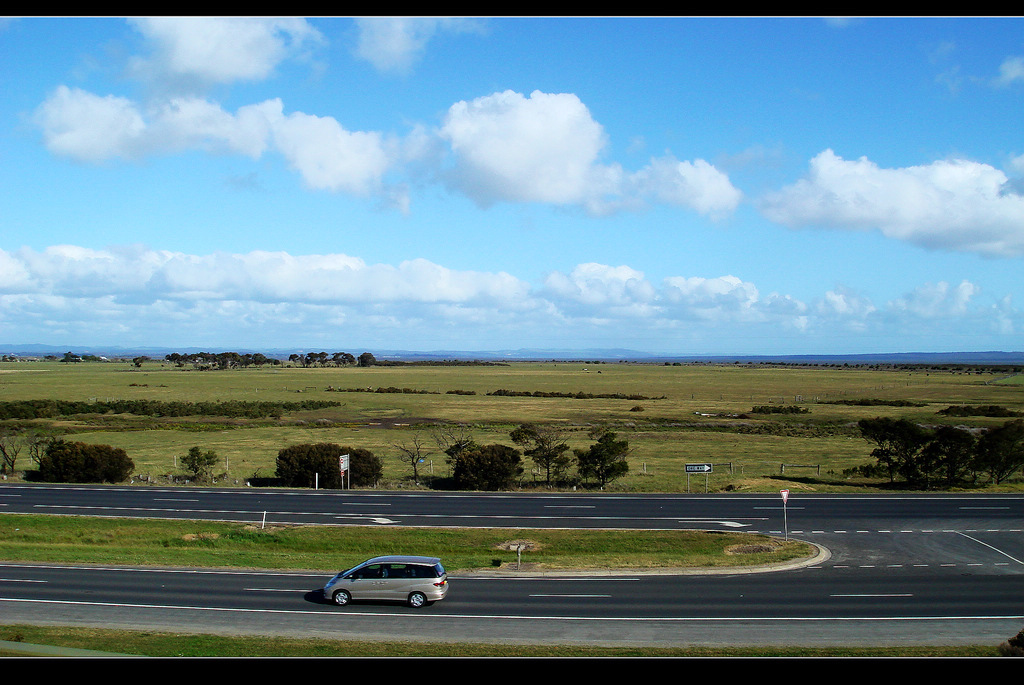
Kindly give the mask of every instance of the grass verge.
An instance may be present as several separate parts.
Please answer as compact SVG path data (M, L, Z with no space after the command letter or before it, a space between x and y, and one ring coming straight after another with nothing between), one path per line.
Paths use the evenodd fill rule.
M775 657L999 657L998 648L991 646L875 648L869 647L802 648L798 647L673 648L423 643L415 642L381 642L269 637L245 637L129 631L90 628L17 625L0 625L0 639L8 642L0 646L0 656L22 656L18 644L42 644L74 649L98 650L117 655L159 657L429 657Z
M600 531L296 526L263 528L241 523L121 519L0 514L0 559L19 562L80 563L321 571L334 573L375 555L401 553L440 556L450 572L493 567L518 562L516 544L523 545L521 561L534 568L558 570L583 569L706 567L741 567L806 558L816 553L812 546L796 540L785 541L761 535L691 531Z

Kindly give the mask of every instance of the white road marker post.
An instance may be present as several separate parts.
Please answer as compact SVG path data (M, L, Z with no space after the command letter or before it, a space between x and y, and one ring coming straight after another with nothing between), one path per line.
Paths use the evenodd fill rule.
M787 504L789 493L790 492L787 488L780 491L783 502L784 520L784 526L785 538L788 542L788 529Z

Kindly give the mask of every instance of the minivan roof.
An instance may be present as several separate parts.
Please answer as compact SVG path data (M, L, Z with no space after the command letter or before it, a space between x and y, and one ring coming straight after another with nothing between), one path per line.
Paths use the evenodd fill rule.
M440 558L434 557L407 555L387 555L380 556L367 560L364 564L377 563L407 563L436 564L440 562Z

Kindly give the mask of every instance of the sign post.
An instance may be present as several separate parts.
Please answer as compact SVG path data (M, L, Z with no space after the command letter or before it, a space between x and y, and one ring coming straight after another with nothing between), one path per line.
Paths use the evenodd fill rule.
M785 489L780 491L783 502L784 520L784 524L785 538L788 542L788 528L787 505L788 498L790 490Z
M708 492L708 476L713 470L713 465L710 463L702 463L700 464L686 464L685 469L687 476L687 492L689 492L689 479L691 473L705 473L705 492Z
M339 466L343 484L344 484L347 476L348 484L348 489L350 489L350 454L339 455Z

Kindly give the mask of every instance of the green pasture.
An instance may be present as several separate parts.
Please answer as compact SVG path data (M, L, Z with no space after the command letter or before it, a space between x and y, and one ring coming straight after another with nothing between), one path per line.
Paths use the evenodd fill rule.
M420 442L423 452L422 477L446 477L448 467L434 439L435 425L447 423L463 424L479 443L511 443L507 433L521 421L557 425L568 431L572 447L587 447L592 427L607 425L630 441L630 474L609 486L617 490L642 491L803 488L838 489L865 485L843 481L841 471L870 461L870 446L853 427L861 417L893 416L930 424L997 425L1005 420L981 417L951 418L936 413L950 405L996 405L1024 412L1022 376L1012 371L963 368L901 368L858 366L786 366L762 364L687 364L555 362L514 362L506 365L303 368L289 366L201 371L151 360L138 369L129 362L0 362L0 401L55 399L86 401L116 400L293 402L310 399L335 402L339 405L260 420L213 417L166 418L120 415L88 415L33 422L38 427L67 433L77 440L123 447L136 464L137 474L153 478L181 472L176 460L194 446L215 450L222 459L220 483L233 484L272 474L279 449L304 442L332 442L369 449L384 460L386 487L412 487L411 466L400 460L397 446ZM753 406L800 406L807 414L751 414ZM685 463L714 463L710 477L686 478ZM517 397L488 395L498 390L561 395L554 397ZM855 406L835 402L867 399L890 404ZM391 387L405 392L352 392ZM524 485L537 483L540 477L528 472ZM613 393L629 398L600 398ZM893 406L902 401L921 406Z

